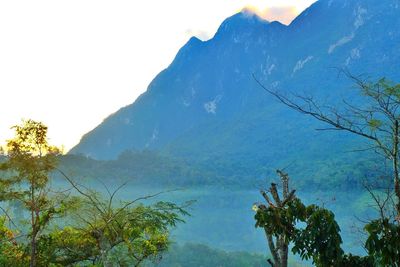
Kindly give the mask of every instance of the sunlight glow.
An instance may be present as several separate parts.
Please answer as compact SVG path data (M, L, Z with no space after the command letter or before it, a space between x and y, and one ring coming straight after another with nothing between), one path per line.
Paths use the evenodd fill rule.
M297 8L293 6L281 7L274 7L261 9L261 8L253 6L246 6L242 11L250 12L255 14L264 19L271 22L274 21L278 21L286 25L289 25L290 23L299 13Z

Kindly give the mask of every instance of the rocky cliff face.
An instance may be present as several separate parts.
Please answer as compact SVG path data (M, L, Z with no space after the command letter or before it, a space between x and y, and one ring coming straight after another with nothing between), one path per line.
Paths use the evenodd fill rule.
M225 20L211 40L203 42L193 36L179 52L174 61L153 80L145 93L132 104L111 115L101 124L83 137L81 141L70 153L82 153L98 159L113 159L126 150L155 150L178 157L183 157L197 161L215 162L222 158L253 164L282 164L290 155L301 154L301 160L314 160L326 157L325 149L330 149L332 155L350 144L354 144L352 137L345 135L315 133L312 128L319 127L318 123L287 109L264 92L254 80L253 75L266 86L278 90L310 94L326 102L341 104L337 101L343 97L358 101L350 80L337 74L339 69L344 68L355 74L365 74L372 78L385 77L395 81L400 80L400 2L395 0L374 1L370 0L320 0L302 13L288 26L275 22L268 22L246 11L237 14Z

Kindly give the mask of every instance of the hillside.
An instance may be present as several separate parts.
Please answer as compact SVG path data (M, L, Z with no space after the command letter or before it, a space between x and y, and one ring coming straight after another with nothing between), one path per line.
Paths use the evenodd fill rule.
M334 179L342 180L351 174L341 173L331 167L350 163L360 165L364 160L351 153L344 153L360 146L359 140L345 134L318 132L313 129L322 127L319 123L292 111L275 101L260 88L253 78L253 74L266 86L276 90L313 95L323 103L334 103L340 108L342 98L355 102L360 101L351 81L339 73L338 69L344 68L357 75L362 74L369 78L386 77L395 81L400 79L400 32L399 2L394 0L374 1L347 0L339 1L320 0L304 11L288 26L275 22L268 22L246 11L236 14L223 22L213 38L204 42L194 37L179 51L174 61L153 80L145 93L134 102L106 118L103 123L84 136L79 144L71 150L69 154L82 154L97 159L117 159L118 155L127 150L150 150L169 158L185 161L189 166L194 165L215 171L218 177L232 180L262 178L272 169L291 166L291 171L303 170L298 180L311 179L320 182Z

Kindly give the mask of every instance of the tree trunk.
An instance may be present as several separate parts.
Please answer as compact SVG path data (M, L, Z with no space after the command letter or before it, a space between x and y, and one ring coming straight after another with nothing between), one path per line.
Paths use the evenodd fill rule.
M265 228L265 232L267 239L268 245L273 259L273 263L270 259L268 262L272 267L288 267L288 244L285 239L285 235L284 234L277 236L274 243L273 237L269 234ZM283 187L282 190L282 199L280 198L276 184L272 183L269 191L273 198L276 204L273 204L265 191L261 191L262 195L267 202L270 207L276 209L282 209L293 199L294 195L294 190L289 194L289 175L283 172L284 171L276 170L281 179Z
M36 267L36 237L37 233L36 224L36 220L35 213L36 209L34 193L35 191L33 183L30 189L30 194L31 194L30 198L31 204L31 226L32 230L31 237L31 252L30 263L30 267Z
M35 231L34 229L32 233L31 244L31 252L30 267L36 267L36 232L35 234L36 228Z
M108 253L110 248L105 239L104 234L102 231L99 231L98 244L100 251L100 256L102 261L102 265L105 267L112 267L112 265L110 261L109 262Z
M265 229L266 238L267 236L268 245L270 249L270 251L272 255L274 262L273 264L269 263L273 266L271 267L279 267L281 266L280 259L278 251L279 248L275 246L273 239L273 238L270 234L269 235Z
M393 141L393 159L394 179L394 189L397 200L396 203L396 207L397 219L399 222L400 218L400 187L399 180L398 159L398 155L399 135L398 137L399 131L399 123L397 119L395 122Z
M282 253L281 257L281 261L282 267L287 267L288 265L288 244L284 241L286 240L282 240L282 248L281 253Z

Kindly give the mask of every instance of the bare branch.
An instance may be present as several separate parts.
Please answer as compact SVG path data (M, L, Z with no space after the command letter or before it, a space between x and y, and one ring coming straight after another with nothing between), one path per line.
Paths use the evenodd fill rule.
M74 181L70 178L61 170L57 168L55 169L60 172L60 173L72 186L76 190L83 196L90 200L90 201L93 205L100 213L104 213L104 210L99 206L99 202L98 200L93 198L93 196L88 194L79 188Z
M276 184L275 183L271 183L270 191L278 207L282 207L282 204L278 193Z
M261 190L260 192L264 198L270 206L271 207L276 207L272 202L265 191Z
M285 206L286 204L294 199L296 190L292 190L286 199L282 202L282 206Z
M122 184L110 194L109 203L109 204L108 208L110 209L112 205L113 199L117 192L123 188L127 183L125 182Z
M17 226L12 219L8 213L4 208L0 206L0 210L4 213L7 218L15 228L19 228Z
M352 133L369 139L381 144L380 140L376 136L368 134L363 132L359 129L356 129L350 125L350 126L343 125L341 122L343 120L348 121L344 117L334 111L335 118L331 118L322 113L319 107L315 103L312 99L307 98L299 96L297 97L303 100L308 108L303 107L299 105L295 102L291 100L287 97L281 94L266 87L253 75L253 77L260 87L261 87L267 92L274 97L279 101L289 107L301 113L312 116L318 120L329 124L333 126L337 129L347 131Z

